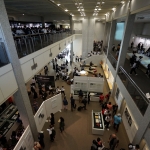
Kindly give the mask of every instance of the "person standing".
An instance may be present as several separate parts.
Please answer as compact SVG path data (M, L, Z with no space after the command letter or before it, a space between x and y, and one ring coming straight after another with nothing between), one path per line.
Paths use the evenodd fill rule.
M64 130L65 123L64 122L64 118L62 117L60 117L59 122L58 120L59 124L60 132L62 133Z
M65 90L64 86L62 86L61 91L61 92L65 97Z
M146 76L147 74L150 78L150 64L147 65Z
M44 135L42 130L39 134L38 138L39 140L39 142L43 149L45 146L44 139Z
M118 132L119 126L121 122L122 118L121 120L121 114L118 113L118 114L114 116L114 128L116 131L117 132Z
M83 94L82 90L80 88L79 95L79 102L81 103L82 102Z
M117 113L118 107L117 103L116 105L115 103L112 107L113 109L112 114L113 116Z
M119 141L119 140L115 134L111 134L109 138L109 139L108 143L109 141L110 150L113 150L118 147Z
M51 126L54 126L55 122L54 115L52 112L50 115L50 122Z
M109 126L111 121L112 121L112 117L110 113L109 116L108 114L105 118L105 126L107 130L109 130Z
M102 92L101 95L99 97L99 101L100 105L102 105L104 100L104 96Z
M55 128L50 125L48 129L47 130L49 133L50 139L52 143L54 140L54 136L53 138L52 130Z
M65 96L63 101L64 109L64 110L68 110L67 109L68 102Z
M73 96L70 97L71 103L71 110L72 112L75 107L75 99L74 101Z

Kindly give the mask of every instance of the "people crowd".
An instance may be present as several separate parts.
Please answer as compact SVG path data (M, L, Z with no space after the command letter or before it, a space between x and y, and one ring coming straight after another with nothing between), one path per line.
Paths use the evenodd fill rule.
M62 28L58 28L46 27L40 27L42 26L36 27L29 27L26 26L22 27L18 27L12 28L12 32L13 36L24 35L34 34L45 33L45 34L48 33L59 33L69 31L69 29Z

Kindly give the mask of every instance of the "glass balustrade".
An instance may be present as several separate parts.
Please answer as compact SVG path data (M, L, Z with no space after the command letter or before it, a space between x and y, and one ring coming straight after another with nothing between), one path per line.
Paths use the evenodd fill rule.
M108 53L108 59L112 65L114 69L116 69L117 63L117 61L113 55L114 54Z
M8 64L9 63L8 56L7 56L5 44L2 42L0 42L0 67L2 67Z
M119 70L118 74L124 85L131 96L133 100L142 114L143 115L144 115L148 106L150 101L146 96L137 85L131 78L127 73L121 66L119 69Z
M45 47L50 45L67 37L71 35L70 32L60 32L58 33L49 33L43 34L45 33L35 34L27 35L15 36L14 39L18 55L19 58L21 58L28 55Z

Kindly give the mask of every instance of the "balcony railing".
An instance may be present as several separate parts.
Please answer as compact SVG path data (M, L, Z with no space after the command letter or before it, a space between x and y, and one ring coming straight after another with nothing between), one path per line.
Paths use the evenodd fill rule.
M133 100L142 114L143 115L144 115L148 106L150 102L150 101L146 96L137 85L131 78L127 73L121 66L119 69L119 70L118 74L120 78L125 86L127 90L131 96Z
M47 34L43 33L27 35L15 36L14 39L18 55L19 58L21 58L28 55L45 47L50 45L67 37L71 35L70 32L60 32L56 33L45 33Z
M7 55L5 46L3 42L0 42L0 67L2 67L8 64L9 62Z
M114 56L110 53L108 53L108 58L110 62L114 68L115 69L116 69L117 63L117 61Z
M82 30L73 30L73 34L82 34Z

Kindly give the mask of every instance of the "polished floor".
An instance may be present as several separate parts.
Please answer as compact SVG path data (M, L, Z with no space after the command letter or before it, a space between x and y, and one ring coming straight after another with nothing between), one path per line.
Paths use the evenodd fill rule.
M55 115L55 123L56 137L54 142L50 142L50 139L48 133L46 129L48 128L50 122L46 122L43 128L45 138L44 139L45 143L45 147L44 150L90 150L91 145L93 139L97 139L97 137L100 137L103 141L105 147L109 147L108 142L107 142L109 138L110 134L115 133L115 132L112 126L111 126L109 131L105 129L104 135L100 136L101 135L93 135L92 132L92 125L91 114L92 110L97 111L101 111L101 108L98 102L90 102L89 106L88 104L87 106L87 110L83 110L80 112L76 110L72 112L71 113L70 106L70 98L69 100L70 92L70 86L64 81L62 80L58 80L60 81L56 81L56 86L62 86L62 84L65 88L65 92L69 103L68 108L68 110L62 110L62 112L57 112ZM115 149L117 150L123 148L127 150L129 140L125 131L125 129L123 124L122 122L119 128L119 132L117 133L116 134L120 141L118 148ZM65 120L65 129L63 133L60 133L58 120L61 115ZM106 80L105 79L104 90L104 94L106 94L109 90ZM55 75L55 73L50 64L48 67L49 67L49 75ZM104 73L100 67L97 67L98 72ZM111 96L110 100L113 104L115 103L113 98ZM39 105L43 102L42 101L39 97L38 101ZM76 101L77 107L80 105L77 99ZM77 65L74 62L73 66ZM31 101L32 103L32 99L31 97ZM91 76L90 73L89 76Z

